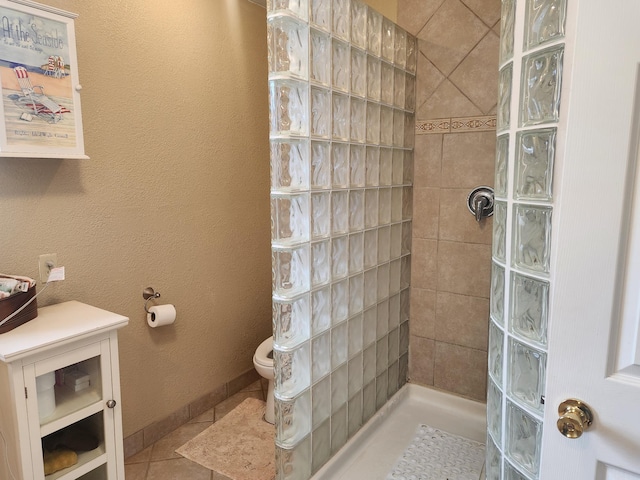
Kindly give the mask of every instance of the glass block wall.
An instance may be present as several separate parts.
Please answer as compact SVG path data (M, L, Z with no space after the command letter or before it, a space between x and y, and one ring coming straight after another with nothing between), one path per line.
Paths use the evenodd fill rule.
M488 427L486 473L489 480L537 480L539 476L545 385L550 260L551 222L553 211L553 171L563 69L564 33L567 0L502 0L502 28L500 48L499 94L497 117L497 147L495 175L495 206L493 238L488 367L487 419Z
M415 38L358 0L271 0L267 2L270 110L272 252L276 427L276 466L278 479L308 479L407 381L409 296L416 55Z

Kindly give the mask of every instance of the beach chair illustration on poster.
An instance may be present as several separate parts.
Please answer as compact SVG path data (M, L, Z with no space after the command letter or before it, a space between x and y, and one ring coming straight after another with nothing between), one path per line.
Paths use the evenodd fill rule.
M32 86L26 67L21 66L13 68L19 85L23 95L18 98L18 101L29 109L30 113L45 119L50 123L56 123L62 119L62 114L70 111L63 107L45 95L43 86L39 85ZM36 89L40 90L37 93Z

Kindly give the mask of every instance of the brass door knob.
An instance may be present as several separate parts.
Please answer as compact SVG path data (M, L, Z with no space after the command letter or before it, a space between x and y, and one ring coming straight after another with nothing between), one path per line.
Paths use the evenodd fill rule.
M579 438L589 427L593 421L593 415L591 409L582 401L575 399L567 399L559 405L558 410L559 418L557 422L557 427L561 434L570 439Z

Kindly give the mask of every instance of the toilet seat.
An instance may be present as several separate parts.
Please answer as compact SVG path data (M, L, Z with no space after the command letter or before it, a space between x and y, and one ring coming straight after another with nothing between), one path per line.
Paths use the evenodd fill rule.
M260 365L267 367L273 367L274 362L272 358L268 358L269 353L273 351L273 335L262 342L258 347L255 352L254 357L254 362Z

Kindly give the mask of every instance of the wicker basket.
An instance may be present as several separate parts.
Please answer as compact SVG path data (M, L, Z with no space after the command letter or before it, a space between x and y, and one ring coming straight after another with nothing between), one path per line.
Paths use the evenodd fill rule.
M35 296L36 290L35 285L26 292L22 292L0 300L0 322L14 312L28 301ZM37 300L33 300L30 304L19 313L4 324L0 326L0 334L7 332L37 317Z

